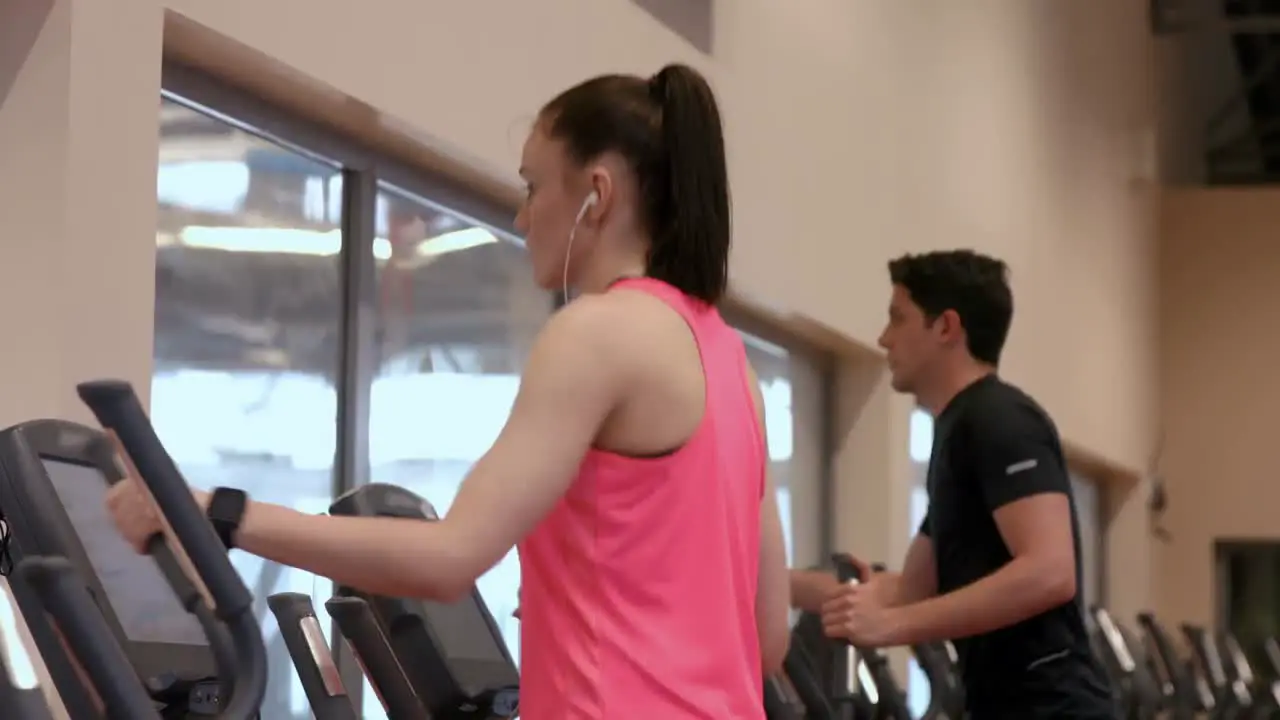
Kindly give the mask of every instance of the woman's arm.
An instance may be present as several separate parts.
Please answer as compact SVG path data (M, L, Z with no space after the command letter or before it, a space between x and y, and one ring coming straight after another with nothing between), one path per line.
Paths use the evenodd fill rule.
M625 388L613 335L626 330L610 310L607 296L584 296L555 314L541 332L531 352L511 415L495 444L468 473L448 514L437 523L389 518L311 516L277 505L251 501L236 539L238 546L252 554L311 572L370 593L451 600L468 592L477 578L496 563L544 517L569 487L583 458ZM458 413L469 412L465 405L455 408Z

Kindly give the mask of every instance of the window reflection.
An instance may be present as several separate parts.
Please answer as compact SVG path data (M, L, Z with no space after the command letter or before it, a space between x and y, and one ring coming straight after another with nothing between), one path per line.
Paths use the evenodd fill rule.
M1105 533L1101 489L1098 484L1090 479L1073 474L1071 478L1081 544L1082 585L1080 594L1086 607L1106 601L1103 595L1105 564Z
M790 354L786 349L756 336L741 331L748 359L758 378L762 395L771 475L776 487L777 497L789 565L794 564L795 548L795 520L793 516L792 485L795 469L792 464L795 415L792 406L792 366Z
M377 371L372 387L369 431L371 480L403 486L429 500L441 515L446 515L468 470L491 446L506 420L519 386L519 376L532 341L551 311L551 298L534 284L522 245L473 225L429 202L385 185L379 192L374 255L378 258ZM519 622L513 618L520 581L518 558L514 549L478 581L479 589L514 655L519 658ZM370 687L364 690L364 717L386 718Z
M341 249L341 175L338 167L285 149L166 98L160 108L154 371L151 416L163 442L190 482L198 487L229 486L245 489L256 499L283 504L305 512L325 512L332 496L340 306L338 254ZM271 594L290 591L310 594L326 631L330 627L323 605L333 592L330 582L238 552L231 559L255 598L255 610L262 621L269 654L269 683L263 717L304 720L312 714L265 599Z
M931 456L933 440L933 417L919 408L912 410L909 431L909 451L913 467L912 479L913 483L910 504L909 532L913 538L928 512L929 498L926 484L928 464ZM927 678L915 658L911 657L908 664L907 693L908 706L913 716L922 717L931 700L931 689Z

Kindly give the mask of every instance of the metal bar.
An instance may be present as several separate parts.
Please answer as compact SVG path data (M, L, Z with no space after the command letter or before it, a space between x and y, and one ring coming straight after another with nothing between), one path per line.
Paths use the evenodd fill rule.
M170 100L191 106L229 125L310 158L350 168L366 168L372 165L373 155L358 144L315 123L306 121L256 96L207 73L170 59L162 65L162 94Z
M1280 117L1272 117L1218 144L1210 146L1206 152L1206 156L1210 161L1222 158L1234 157L1246 154L1253 158L1255 148L1266 145L1280 133Z
M838 423L839 419L839 360L833 355L826 355L823 360L821 372L822 401L821 414L821 430L822 436L821 449L820 506L822 510L819 517L820 541L820 557L827 557L836 552L837 507L836 502L837 464L836 459L840 446Z
M1257 90L1273 79L1280 70L1280 46L1274 45L1234 95L1215 111L1206 124L1205 134L1207 139L1211 140L1215 133L1242 107L1246 107L1250 96Z
M377 359L374 335L376 324L376 264L372 249L375 237L377 182L372 170L346 169L344 173L342 227L342 283L341 354L337 388L337 448L333 478L334 497L370 481L369 452L370 400ZM336 642L334 650L340 674L355 707L362 707L363 673L346 642ZM335 624L329 637L341 637Z

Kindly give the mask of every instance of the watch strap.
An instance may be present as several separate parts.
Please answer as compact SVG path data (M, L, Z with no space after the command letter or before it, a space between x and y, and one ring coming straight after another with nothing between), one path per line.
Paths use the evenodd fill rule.
M229 551L235 547L235 536L242 522L248 501L247 493L242 490L224 487L218 487L212 491L206 511L206 516L225 548Z

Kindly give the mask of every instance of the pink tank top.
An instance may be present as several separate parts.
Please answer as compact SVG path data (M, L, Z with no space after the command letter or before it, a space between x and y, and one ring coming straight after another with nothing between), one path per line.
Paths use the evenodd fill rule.
M518 548L521 564L521 717L526 720L750 720L764 718L761 661L755 610L766 450L750 390L743 341L716 310L659 281L647 278L622 280L614 287L642 291L662 300L687 321L699 346L706 384L705 414L696 431L680 449L658 458L633 458L593 449L587 454L569 491Z

